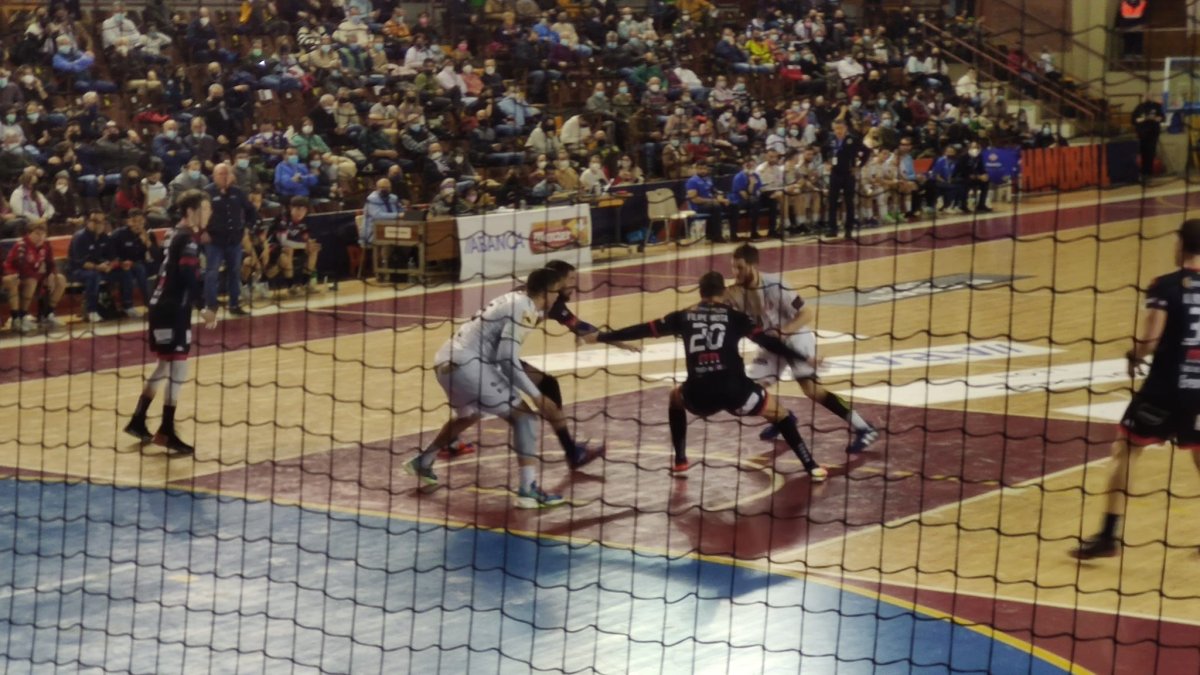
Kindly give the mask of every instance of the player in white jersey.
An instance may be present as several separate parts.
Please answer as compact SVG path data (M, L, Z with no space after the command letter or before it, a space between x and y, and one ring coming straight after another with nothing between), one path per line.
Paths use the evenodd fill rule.
M849 423L853 436L846 450L852 454L861 452L878 439L878 432L842 399L820 385L814 368L816 344L812 326L812 312L797 293L786 285L780 276L759 272L759 251L752 245L746 244L734 249L732 263L735 282L726 295L733 306L753 318L765 332L777 335L793 349L806 357L807 361L791 363L761 348L747 367L747 376L764 387L773 386L789 370L806 396ZM773 440L780 431L773 424L759 435L764 440Z
M502 295L460 328L437 352L434 365L438 382L447 394L452 411L451 419L421 454L405 464L405 470L416 475L424 486L433 487L439 482L431 468L438 453L451 440L489 414L505 419L513 428L514 445L520 467L520 485L516 502L517 508L541 508L564 503L561 496L546 493L537 483L537 413L521 398L524 393L555 429L561 442L576 447L568 431L561 409L540 391L526 373L520 360L520 348L528 334L537 327L541 316L557 297L560 277L550 270L540 269L530 274L523 289Z

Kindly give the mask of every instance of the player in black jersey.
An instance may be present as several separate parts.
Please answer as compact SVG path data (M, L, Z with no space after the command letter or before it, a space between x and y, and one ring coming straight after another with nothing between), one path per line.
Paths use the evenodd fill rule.
M815 461L801 437L794 417L769 396L765 389L748 378L738 347L741 338L748 338L771 352L796 361L806 361L805 357L777 338L762 332L749 316L734 309L724 302L725 280L719 272L712 271L703 275L700 280L701 303L686 310L674 312L652 322L598 334L598 341L606 343L671 335L682 338L685 348L688 377L685 383L671 391L669 420L675 455L674 472L686 471L689 466L686 454L686 411L705 418L723 410L737 416L758 415L778 426L783 437L803 464L814 482L825 481L829 472Z
M203 290L199 262L199 237L204 231L212 212L211 198L202 190L189 190L181 195L174 205L181 217L168 239L156 286L149 303L148 334L150 349L158 355L159 363L146 383L132 418L123 430L144 443L153 442L175 453L192 454L194 449L177 437L174 426L174 416L182 384L187 378L187 359L190 351L192 315L195 310L203 307ZM147 411L162 382L170 378L164 402L162 423L157 433L151 434L146 425ZM215 311L201 308L201 316L207 328L214 329L218 321Z
M567 306L577 286L577 272L575 266L563 260L550 260L544 267L556 276L561 285L554 303L546 312L546 318L555 321L569 330L576 336L579 344L594 344L600 329L576 317ZM561 410L564 406L561 385L555 376L542 371L525 361L521 361L524 371L541 392ZM576 445L573 452L564 447L568 464L573 468L579 468L604 455L606 451L602 445L595 446L585 443ZM443 451L444 456L453 457L474 453L477 449L474 444L455 438ZM640 347L616 342L613 346L630 351L639 352Z
M1119 519L1124 513L1132 468L1144 447L1171 442L1183 449L1192 451L1192 459L1200 470L1200 218L1183 222L1178 234L1176 260L1180 270L1155 278L1147 292L1141 335L1127 354L1130 377L1136 377L1148 356L1153 355L1148 374L1141 388L1135 394L1122 419L1119 436L1112 446L1111 473L1108 486L1106 514L1101 532L1073 551L1074 558L1085 559L1114 556L1118 552L1116 531Z

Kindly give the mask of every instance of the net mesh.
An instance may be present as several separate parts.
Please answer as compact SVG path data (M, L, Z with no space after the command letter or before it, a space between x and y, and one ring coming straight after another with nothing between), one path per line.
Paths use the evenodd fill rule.
M224 318L214 331L195 326L195 348L177 417L181 435L196 444L195 457L171 457L122 433L154 362L143 321L129 319L4 340L0 350L0 654L6 671L470 673L895 672L1038 673L1074 668L1096 672L1167 673L1200 671L1196 553L1200 499L1186 456L1149 449L1138 463L1119 561L1080 566L1067 553L1101 521L1109 444L1132 387L1123 359L1147 282L1170 269L1174 231L1194 206L1186 187L1099 192L1113 172L1137 163L1129 147L1121 154L1026 154L1014 189L1040 193L1019 203L994 202L1006 217L944 217L868 232L855 244L810 239L761 245L761 271L781 276L813 309L824 386L882 433L866 454L846 455L853 428L786 376L769 392L797 417L802 438L833 476L815 485L783 441L761 441L762 422L723 415L688 422L688 474L673 475L667 396L682 377L684 346L671 339L644 342L640 353L587 345L552 320L533 332L521 350L528 364L558 380L573 438L605 442L607 457L572 472L549 424L539 425L540 480L568 504L537 512L513 508L520 476L507 424L489 416L460 435L475 451L437 457L438 490L422 490L404 468L451 414L433 364L436 350L471 316L551 256L580 267L572 309L585 321L611 328L649 321L696 302L697 279L708 270L733 274L729 250L692 246L648 249L645 256L602 263L588 245L620 241L633 230L652 243L673 230L629 226L628 211L507 214L459 235L478 268L453 284L436 275L423 285L349 279L319 293L253 301L251 318ZM1055 130L1100 123L1086 97L1050 96ZM1171 60L1170 100L1188 89L1191 61ZM1018 107L1038 93L1017 82L1005 86ZM1024 50L1043 36L1028 26L1019 36ZM638 209L657 200L633 190ZM354 216L332 214L331 232ZM952 53L950 36L930 37Z

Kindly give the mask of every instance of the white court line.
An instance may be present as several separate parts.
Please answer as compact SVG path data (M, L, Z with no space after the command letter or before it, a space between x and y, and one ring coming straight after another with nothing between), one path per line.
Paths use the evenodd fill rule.
M69 579L59 580L52 583L47 583L33 587L16 589L10 588L0 589L0 599L6 599L26 595L32 593L46 593L61 589L68 586L80 585L81 587L89 581L112 577L121 574L136 570L138 565L132 561L111 566L106 570Z
M806 574L824 577L834 580L845 580L858 581L885 586L889 585L918 590L923 590L944 593L948 595L973 597L996 601L1017 603L1035 607L1042 606L1114 616L1126 617L1164 623L1171 623L1192 626L1200 626L1200 620L1170 617L1117 609L1107 610L1090 607L1080 603L1074 604L1035 598L1033 599L1000 593L993 594L957 589L945 589L931 583L925 585L904 580L895 581L878 578L858 573L837 573L824 571L820 569L805 569ZM1116 588L1094 592L1081 592L1081 595L1098 595L1106 593L1117 593ZM1034 585L1034 581L1024 581L997 585ZM880 592L891 595L886 588L881 588ZM886 576L883 572L880 577Z
M1050 480L1075 472L1085 472L1095 465L1108 461L1108 456L1081 465L1077 465L1039 476L996 490L991 490L975 496L952 502L930 509L891 520L881 524L874 524L839 537L812 544L806 544L782 551L778 557L788 554L807 554L815 549L820 549L838 545L845 546L853 539L867 535L894 529L952 509L961 509L970 504L987 499L997 498L1001 500L1009 496L1018 494ZM805 558L797 558L787 562L803 562Z
M344 293L332 291L302 300L303 306L289 307L274 304L253 308L252 316L267 316L332 307L341 304L353 304L403 298L445 291L459 291L494 286L512 286L512 279L480 280L456 282L430 288L416 284L402 289L364 283L362 292L348 296ZM0 349L44 344L91 336L97 337L146 331L144 319L107 323L94 327L82 322L72 323L66 331L25 336L8 344L9 340L0 341ZM594 263L583 271L618 269L658 263L706 257L724 257L733 251L733 246L701 246L666 252L648 256L638 256ZM1102 195L1096 202L1073 204L1065 208L1094 208L1148 199L1200 193L1186 185L1175 187L1169 184L1162 187L1126 196L1107 198ZM974 216L959 216L913 223L875 231L870 234L897 233L926 228L935 228L972 221ZM1061 204L1051 202L1022 208L1020 203L1009 213L996 212L988 218L1032 215L1061 210ZM819 243L816 238L766 242L756 245L761 250ZM923 248L911 253L901 253L897 255L916 255L935 251ZM981 244L993 243L1001 240L984 240ZM834 246L838 242L826 241L825 245ZM594 300L578 297L577 302ZM1028 235L1033 239L1042 235ZM1048 236L1058 236L1052 232Z

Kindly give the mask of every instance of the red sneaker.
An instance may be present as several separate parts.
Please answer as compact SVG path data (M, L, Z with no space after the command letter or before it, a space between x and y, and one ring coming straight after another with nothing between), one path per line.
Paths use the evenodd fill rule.
M452 459L462 456L476 453L478 447L473 443L460 440L455 440L439 452L439 458Z
M686 460L674 462L671 468L671 472L677 474L681 474L687 472L690 467L688 460L684 459Z

